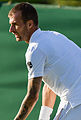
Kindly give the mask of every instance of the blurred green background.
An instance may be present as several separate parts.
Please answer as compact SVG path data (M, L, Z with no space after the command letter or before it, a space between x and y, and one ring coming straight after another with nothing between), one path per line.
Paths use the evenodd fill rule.
M25 63L25 53L28 46L26 43L22 42L16 42L14 37L15 36L8 32L9 30L9 25L8 23L9 21L7 16L9 11L16 3L12 4L2 3L1 1L0 12L0 119L3 120L13 120L20 107L22 101L26 93L27 89L27 69ZM52 30L60 32L67 36L68 38L72 40L78 45L81 47L81 7L67 7L61 6L63 7L56 6L52 4L53 5L45 4L33 4L37 10L38 11L39 19L39 27L43 30ZM41 98L43 83L42 84L42 85L40 93L39 100L32 112L27 119L28 120L38 120L41 104ZM51 120L53 120L53 118L55 115L59 102L59 97L57 97L57 98L53 113L51 116Z
M81 6L81 0L22 0L24 1L20 0L0 0L2 2L8 2L8 4L18 2L24 2L22 1L27 2L38 4L36 3L45 4L52 4L60 6L59 7L67 5L72 6Z

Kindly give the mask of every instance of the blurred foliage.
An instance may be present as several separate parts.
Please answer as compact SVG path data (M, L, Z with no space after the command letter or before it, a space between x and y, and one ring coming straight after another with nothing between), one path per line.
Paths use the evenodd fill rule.
M46 4L51 4L56 2L58 0L22 0L24 1L20 0L0 0L0 2L13 2L11 3L18 2L28 2L33 3Z
M0 3L4 2L8 2L9 4L17 2L28 2L38 4L36 3L43 4L50 4L59 5L60 7L63 6L81 6L81 0L22 0L24 1L20 0L1 0Z
M81 6L81 0L59 0L59 5L62 6L66 5L67 6Z

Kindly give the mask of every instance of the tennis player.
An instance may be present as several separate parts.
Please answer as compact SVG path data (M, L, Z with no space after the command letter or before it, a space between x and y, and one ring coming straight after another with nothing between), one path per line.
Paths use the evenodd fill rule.
M8 15L9 19L9 23L11 24L9 32L11 32L15 35L16 39L16 41L24 41L29 44L26 54L26 64L29 72L28 73L28 88L27 93L22 103L18 113L14 119L15 120L25 120L31 112L35 105L39 97L39 93L41 86L41 82L44 81L44 85L42 95L42 104L39 117L38 119L41 120L50 120L50 116L53 110L53 106L54 106L56 98L56 95L60 96L61 101L55 120L81 120L81 49L74 43L65 36L63 34L53 31L42 31L38 26L38 17L36 9L30 4L28 3L20 3L15 6L10 10Z

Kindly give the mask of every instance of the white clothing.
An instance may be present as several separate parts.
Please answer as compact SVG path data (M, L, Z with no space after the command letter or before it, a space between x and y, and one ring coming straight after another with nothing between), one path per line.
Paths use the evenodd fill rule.
M71 104L70 106L69 102L66 108L66 109L61 110L61 113L59 117L59 115L54 118L54 120L81 120L81 104L73 108L71 108Z
M40 115L38 120L49 120L50 118L51 112L52 114L53 109L48 107L49 106L41 106L41 108Z
M41 76L43 77L43 81L62 99L67 103L67 100L71 105L71 107L74 107L80 104L81 104L81 49L73 42L63 35L57 32L53 31L42 31L39 29L35 31L31 37L30 41L29 46L26 53L26 62L28 69L29 73L28 74L28 79Z

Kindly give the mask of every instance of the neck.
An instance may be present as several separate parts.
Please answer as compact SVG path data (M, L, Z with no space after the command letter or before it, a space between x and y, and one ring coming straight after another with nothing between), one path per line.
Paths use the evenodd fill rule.
M30 29L30 34L28 40L24 41L28 44L29 44L30 39L32 35L38 28L38 26L34 26L32 29L31 31Z

